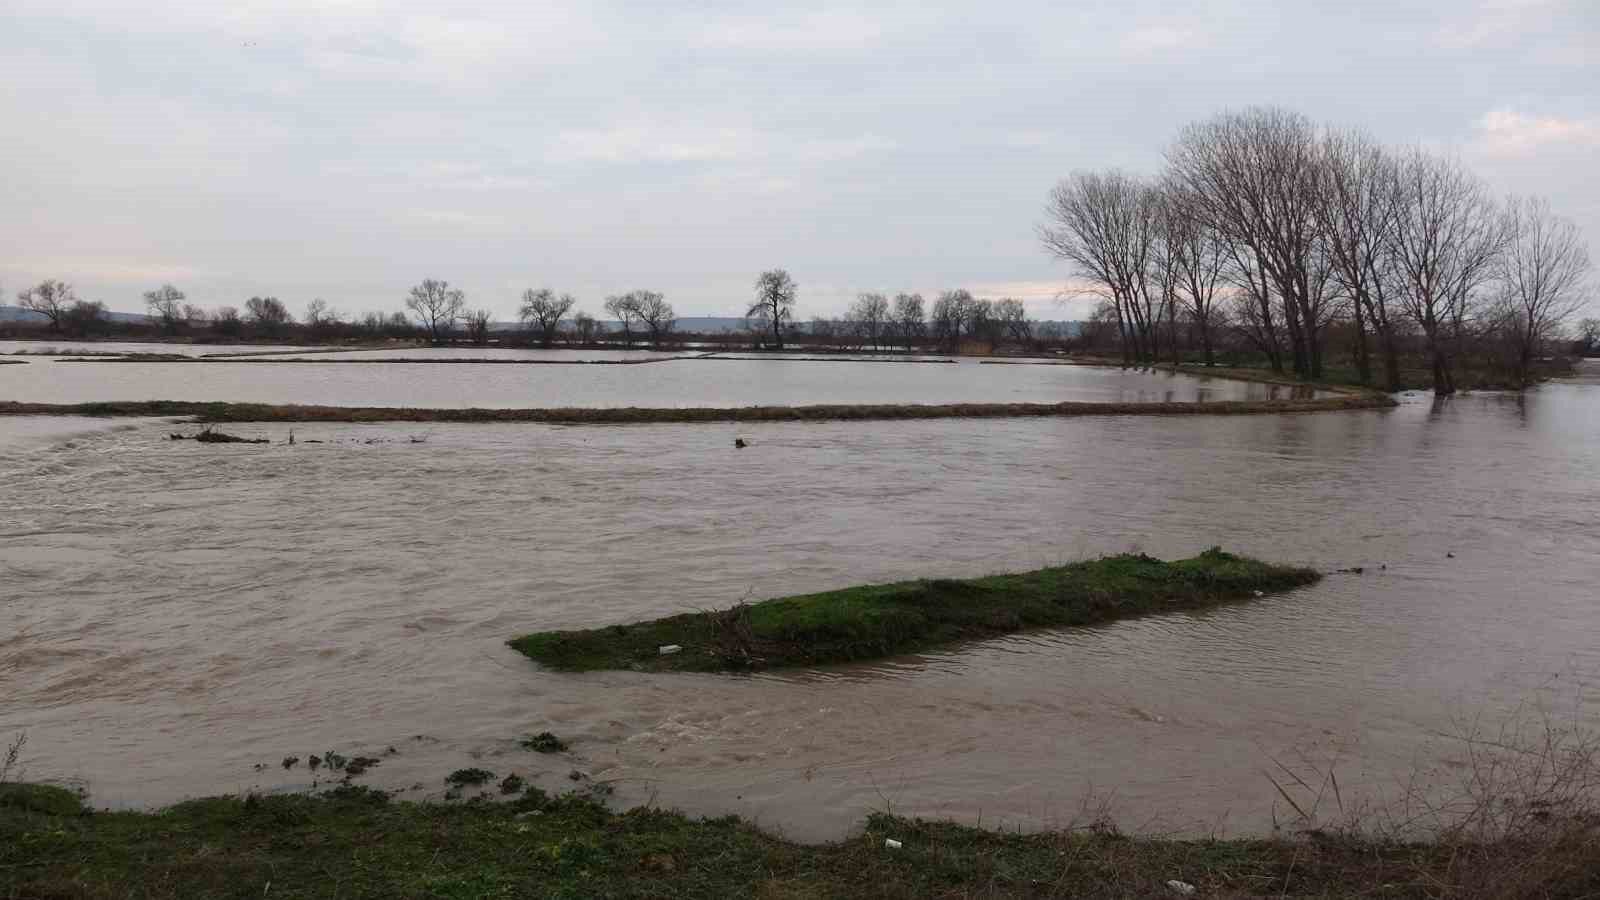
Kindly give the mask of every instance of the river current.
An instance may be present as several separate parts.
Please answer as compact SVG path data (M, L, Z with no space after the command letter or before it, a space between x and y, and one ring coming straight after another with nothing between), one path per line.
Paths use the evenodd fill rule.
M1124 825L1262 831L1273 821L1275 761L1332 761L1348 791L1377 791L1415 768L1452 764L1450 734L1464 718L1496 716L1548 698L1590 725L1600 721L1600 385L1579 380L1516 394L1406 395L1398 409L1294 415L575 427L531 425L301 425L290 447L285 426L229 426L278 441L261 447L169 442L165 421L0 417L0 739L26 731L26 776L82 784L99 806L154 805L217 792L306 788L313 776L278 760L328 749L383 758L363 782L436 798L447 771L470 764L562 789L572 769L615 786L619 803L653 802L703 814L738 813L799 839L837 838L873 809L1027 828L1063 823L1102 798ZM1215 610L993 640L875 664L753 677L544 672L503 643L533 629L585 627L865 582L1010 571L1136 548L1163 557L1190 555L1212 545L1334 573L1309 589ZM571 754L544 757L518 748L517 737L546 729L571 741ZM956 366L858 366L869 374Z

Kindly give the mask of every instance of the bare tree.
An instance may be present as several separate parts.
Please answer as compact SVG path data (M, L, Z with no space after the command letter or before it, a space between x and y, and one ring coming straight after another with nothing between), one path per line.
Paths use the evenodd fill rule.
M102 302L77 300L62 314L62 325L65 330L77 336L84 337L98 333L104 329L108 320L106 307Z
M439 343L450 337L457 319L461 317L465 307L465 292L459 289L451 289L447 281L427 279L410 289L405 301L406 306L426 329L432 342Z
M1028 346L1033 342L1032 326L1025 305L1020 299L1010 298L1002 298L994 303L994 318L1001 334L1006 338L1024 347Z
M222 306L214 310L211 315L214 330L219 334L231 337L236 337L242 332L242 322L239 310L232 306Z
M622 326L625 346L631 348L633 331L632 326L640 319L636 296L632 293L610 296L604 302L604 310L616 318Z
M561 323L576 303L576 298L569 294L557 295L547 287L536 290L530 289L523 291L519 317L531 328L539 333L541 346L550 347L559 331Z
M466 315L465 320L468 339L474 344L481 346L487 343L490 325L492 320L492 313L486 309L479 309Z
M144 293L143 297L151 316L170 334L175 334L185 320L182 303L186 295L172 284L164 284L160 287Z
M1112 301L1125 363L1155 356L1153 301L1148 279L1156 225L1149 188L1138 178L1116 170L1100 173L1077 172L1053 188L1046 209L1047 221L1037 231L1046 251L1072 265L1076 276L1091 285L1086 292Z
M203 325L209 321L209 314L204 308L194 304L184 304L182 312L183 319L190 325Z
M1501 321L1513 348L1515 372L1520 386L1526 387L1531 381L1531 363L1545 342L1559 333L1562 325L1580 309L1588 297L1591 262L1580 228L1572 222L1552 214L1548 202L1541 198L1512 199L1506 211L1507 241L1494 266L1500 295L1497 300Z
M46 317L51 331L58 332L62 330L64 316L78 299L69 283L53 279L46 279L39 284L21 291L17 295L19 306Z
M1399 162L1400 205L1390 243L1395 264L1403 278L1404 288L1399 299L1401 308L1423 330L1430 358L1435 393L1442 396L1455 393L1453 362L1480 291L1491 277L1506 236L1505 218L1499 215L1483 184L1455 161L1435 156L1419 149L1410 152Z
M751 304L746 313L746 317L758 317L771 331L774 345L777 350L783 350L783 327L792 317L797 295L797 285L787 271L782 268L762 272L755 282L757 300Z
M676 323L676 314L671 304L665 301L663 293L644 290L640 290L629 293L633 300L632 306L638 318L645 326L649 334L652 345L659 347L662 341L673 329Z
M321 330L327 326L338 321L338 314L331 310L328 303L323 299L319 297L308 302L303 322L309 327L315 330Z
M579 312L573 318L574 326L579 343L585 345L593 344L597 331L598 321L590 314L583 312Z
M880 293L861 293L851 305L846 314L846 320L862 342L870 342L874 350L880 349L886 335L887 325L890 319L890 302L886 296Z
M1370 384L1372 375L1366 337L1369 330L1377 334L1385 368L1385 389L1395 392L1401 388L1393 296L1399 287L1390 249L1400 207L1396 159L1381 146L1360 131L1344 131L1325 134L1320 149L1317 214L1332 273L1349 302L1356 337L1355 358L1359 380Z
M276 335L288 324L293 322L293 316L277 297L251 297L245 303L245 317L262 332L268 335Z
M913 349L915 342L921 340L925 335L926 329L924 301L920 294L912 294L900 293L895 296L893 316L895 328L900 339L908 350Z
M1160 241L1173 298L1183 309L1198 335L1206 367L1214 365L1213 331L1220 314L1219 306L1223 288L1223 276L1229 260L1226 246L1220 235L1189 209L1189 200L1178 185L1169 184L1162 191L1163 204ZM1176 340L1174 336L1173 345L1176 354Z
M1579 322L1577 335L1575 343L1578 349L1578 353L1585 356L1594 355L1600 351L1600 318L1585 318Z
M960 348L961 338L973 334L973 318L978 302L965 288L942 292L933 305L931 316L931 330L936 341L949 352L957 352Z
M1187 126L1167 156L1174 177L1183 187L1190 213L1250 258L1281 300L1281 320L1288 335L1295 371L1303 377L1322 377L1322 331L1331 317L1334 298L1328 291L1327 266L1322 260L1317 205L1318 140L1315 127L1302 115L1277 108L1252 108Z

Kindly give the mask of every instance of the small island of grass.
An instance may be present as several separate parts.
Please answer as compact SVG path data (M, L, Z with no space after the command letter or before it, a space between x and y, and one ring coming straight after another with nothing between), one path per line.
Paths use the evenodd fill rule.
M514 639L511 646L550 668L563 671L622 669L661 671L744 671L856 661L919 651L941 645L1039 628L1084 626L1132 616L1210 606L1310 584L1320 577L1315 571L1266 563L1212 549L1192 558L1168 562L1140 554L1126 554L1029 572L968 579L916 580L774 599L724 610L683 614L646 622L587 630L539 632Z

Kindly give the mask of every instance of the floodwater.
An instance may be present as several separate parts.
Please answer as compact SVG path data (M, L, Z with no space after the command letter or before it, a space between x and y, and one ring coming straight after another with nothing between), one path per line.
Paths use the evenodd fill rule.
M1383 789L1415 766L1459 763L1446 736L1458 716L1495 718L1535 698L1556 697L1584 722L1600 725L1600 599L1600 384L1553 384L1526 395L1408 396L1396 410L1214 418L1119 417L688 426L394 425L296 426L299 445L212 446L166 440L166 423L0 418L0 738L26 731L26 777L75 780L101 805L157 804L214 792L306 788L311 776L278 760L325 750L388 756L363 782L437 798L448 770L474 764L564 790L574 768L616 786L619 803L654 802L699 814L737 813L802 840L839 837L876 809L1025 828L1061 824L1101 797L1125 825L1260 831L1285 812L1266 776L1276 761L1333 760L1346 798ZM592 626L864 582L1017 570L1134 548L1169 557L1213 546L1327 570L1365 566L1284 596L1202 612L993 640L875 664L753 677L546 672L503 645L528 630ZM548 729L572 742L570 755L544 757L517 748L516 737ZM865 366L863 374L953 367ZM235 428L281 440L283 426Z
M144 363L86 362L33 359L26 365L0 366L0 399L55 403L162 400L324 404L346 406L523 408L528 407L735 407L762 405L1026 402L1191 402L1205 400L1258 400L1313 396L1312 390L1160 372L1066 365L984 365L969 359L955 365L788 359L667 358L639 365L547 365L297 362ZM550 353L606 358L606 351L503 351L527 356ZM396 353L351 355L366 358ZM623 358L645 359L636 352Z

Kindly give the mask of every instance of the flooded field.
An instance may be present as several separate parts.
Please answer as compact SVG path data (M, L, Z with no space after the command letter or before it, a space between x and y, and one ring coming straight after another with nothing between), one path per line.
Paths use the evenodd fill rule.
M1002 402L1179 402L1302 398L1317 395L1308 389L1117 368L1058 365L985 365L970 359L952 365L794 359L694 359L657 356L665 360L641 365L359 364L335 362L111 363L32 359L29 364L0 367L0 399L52 403L161 400L305 403L344 406L445 407L730 407L770 405ZM650 359L648 354L598 351L500 351L526 358ZM420 350L349 354L353 358L427 354ZM490 353L485 351L449 350L448 355Z
M441 794L443 773L466 764L526 773L559 790L574 767L615 785L619 800L743 815L798 838L837 837L872 809L1028 827L1062 822L1106 794L1124 824L1262 830L1272 822L1272 760L1335 759L1346 791L1379 791L1418 765L1452 764L1454 717L1496 716L1539 697L1561 699L1563 712L1599 725L1600 385L1557 383L1529 393L1406 398L1396 410L1173 420L1160 417L719 426L296 426L322 445L208 446L166 440L167 424L0 417L0 738L26 730L28 776L80 780L100 804L151 804L227 790L305 788L311 776L277 767L284 755L396 751L363 781L421 797ZM1364 569L1279 598L1199 613L1003 639L880 664L757 677L546 673L503 645L507 637L542 628L590 626L862 582L1014 570L1134 548L1163 556L1189 555L1213 544L1280 562ZM831 388L807 381L829 364L705 362L569 369L586 377L750 379L790 400L893 396L902 373L967 376L997 396L1138 391L1126 373L1053 367L843 365ZM460 402L389 367L28 365L9 369L113 375L139 400L196 380L225 400L246 384L304 377L303 395L272 385L271 398L337 402ZM531 755L515 739L548 728L573 742L570 757ZM237 426L239 433L283 438L283 427Z

